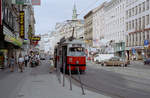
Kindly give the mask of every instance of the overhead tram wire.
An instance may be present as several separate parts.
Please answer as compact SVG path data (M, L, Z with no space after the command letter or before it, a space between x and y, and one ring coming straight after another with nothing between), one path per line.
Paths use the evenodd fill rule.
M102 0L97 0L95 1L86 8L81 11L78 15L79 16L84 12L93 6L99 1L100 1Z

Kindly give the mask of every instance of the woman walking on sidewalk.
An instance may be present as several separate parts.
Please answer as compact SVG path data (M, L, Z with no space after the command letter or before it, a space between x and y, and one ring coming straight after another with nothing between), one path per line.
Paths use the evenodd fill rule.
M20 71L23 72L23 69L24 59L20 54L18 61Z
M12 73L14 71L15 61L15 59L13 55L10 59L10 67Z

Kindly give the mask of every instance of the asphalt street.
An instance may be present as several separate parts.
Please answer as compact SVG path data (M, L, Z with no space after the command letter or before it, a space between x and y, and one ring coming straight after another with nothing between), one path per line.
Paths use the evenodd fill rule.
M137 67L135 62L127 68L115 67L97 67L97 65L93 63L88 63L87 65L87 69L85 74L81 75L82 82L83 82L88 90L93 91L97 93L102 94L113 97L114 98L150 98L150 82L149 74L145 74L150 71L149 66L145 66L143 67L139 65ZM42 61L46 66L41 65L43 66L32 68L29 67L25 68L25 69L23 73L20 73L17 68L15 68L15 72L10 72L10 70L9 69L1 70L0 73L0 98L22 98L20 97L24 96L19 93L22 88L23 85L28 78L29 77L37 77L42 75L46 75L48 74L50 70L49 68L50 62L46 61ZM145 73L144 76L140 75L137 75L137 72L139 72L139 70L143 70L141 72ZM75 77L78 79L78 78L76 75ZM76 81L73 82L76 84L78 84L74 82ZM125 73L127 72L128 74Z
M84 83L87 87L89 89L98 93L102 93L106 94L115 98L150 98L150 78L148 77L141 77L133 75L128 74L128 75L121 73L123 74L118 73L118 72L114 72L114 68L115 69L119 70L118 71L120 70L116 68L118 67L112 67L113 70L111 71L110 71L109 67L96 67L97 65L93 63L88 63L87 65L87 69L86 74L82 75L81 74L83 85ZM139 64L137 67L135 63L131 63L134 64L129 66L133 68L131 69L140 69L141 67L143 71L145 69L146 71L150 69L140 66ZM120 66L121 70L128 70L125 68L121 68ZM136 73L132 72L132 74L136 74L137 72ZM107 70L108 68L109 70L109 71ZM78 78L77 75L76 78Z

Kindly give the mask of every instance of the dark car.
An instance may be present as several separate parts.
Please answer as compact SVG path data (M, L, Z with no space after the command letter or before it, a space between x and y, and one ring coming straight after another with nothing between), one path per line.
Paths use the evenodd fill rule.
M150 58L145 58L144 61L145 66L146 64L150 64Z

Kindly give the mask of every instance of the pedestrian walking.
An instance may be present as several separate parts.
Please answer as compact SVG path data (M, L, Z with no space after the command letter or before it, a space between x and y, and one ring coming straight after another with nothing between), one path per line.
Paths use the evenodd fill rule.
M25 67L27 67L29 58L28 55L25 55L25 59L24 57L25 61Z
M15 59L13 55L10 59L10 67L12 73L14 71L15 61Z
M23 69L24 59L21 55L21 53L19 56L18 63L20 71L23 72Z

